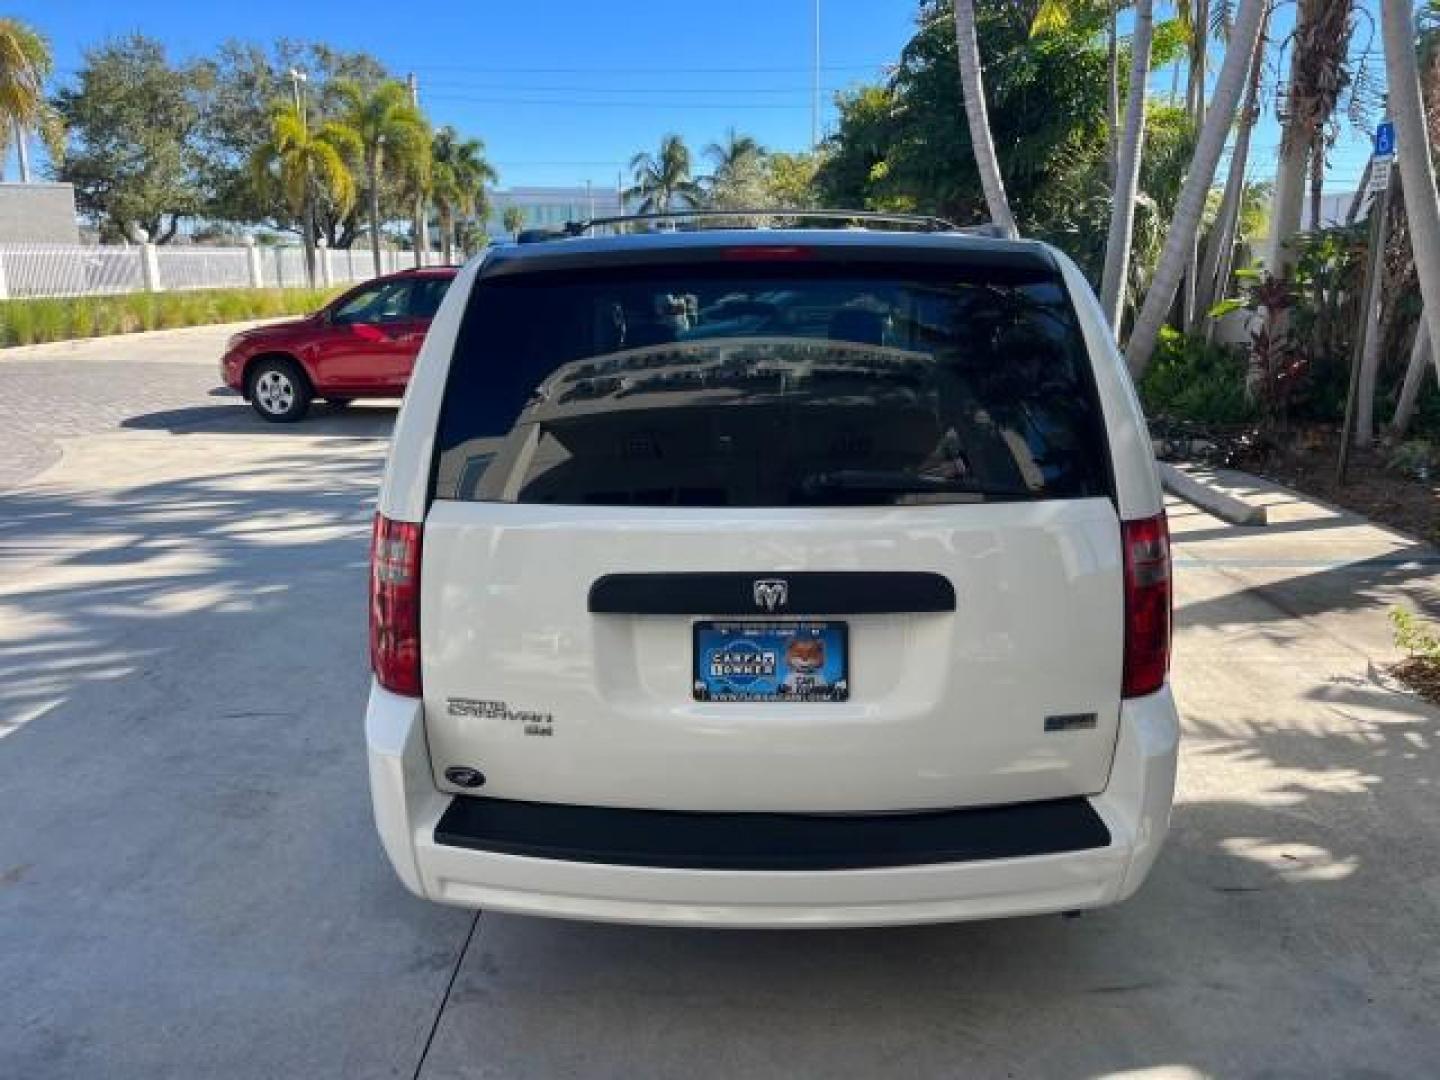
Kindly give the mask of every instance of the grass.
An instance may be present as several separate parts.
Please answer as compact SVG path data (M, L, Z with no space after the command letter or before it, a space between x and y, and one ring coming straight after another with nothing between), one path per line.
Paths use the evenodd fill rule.
M175 292L122 294L113 296L0 301L0 347L33 344L74 339L299 314L314 310L335 294L335 290L289 289L221 289Z

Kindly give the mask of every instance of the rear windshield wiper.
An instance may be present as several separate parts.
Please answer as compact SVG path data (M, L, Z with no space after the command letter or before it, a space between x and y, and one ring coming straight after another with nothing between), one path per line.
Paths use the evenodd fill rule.
M896 470L840 470L809 475L800 482L800 489L809 496L833 492L952 495L969 496L976 501L1021 501L1037 499L1038 493L1027 488L987 485L971 479L939 477Z

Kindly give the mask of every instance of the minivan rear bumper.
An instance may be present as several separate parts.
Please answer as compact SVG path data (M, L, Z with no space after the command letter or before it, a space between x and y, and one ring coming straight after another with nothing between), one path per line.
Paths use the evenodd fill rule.
M724 927L844 927L954 921L1093 908L1118 902L1134 894L1150 870L1166 834L1173 794L1178 744L1178 718L1168 686L1152 696L1124 701L1115 756L1107 788L1087 801L1110 835L1102 846L1024 856L839 869L726 869L608 863L578 858L539 858L506 851L482 850L437 839L437 827L454 800L433 785L421 704L373 685L365 720L375 821L386 852L404 884L418 895L443 903L542 916L638 923Z

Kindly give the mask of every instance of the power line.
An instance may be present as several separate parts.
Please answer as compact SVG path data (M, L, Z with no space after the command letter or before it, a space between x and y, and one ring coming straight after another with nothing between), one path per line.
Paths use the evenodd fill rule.
M756 87L752 88L731 86L693 87L565 85L534 85L510 83L469 83L461 81L439 79L427 81L427 86L458 90L486 90L553 93L684 94L724 94L810 95L813 89L809 86L781 87ZM826 92L838 92L850 88L843 85L821 87Z
M813 65L794 67L741 66L737 67L639 67L628 65L616 67L493 67L464 64L426 64L402 65L420 72L433 71L463 71L478 74L502 75L507 74L681 74L810 74L814 69ZM871 71L893 65L894 58L864 64L820 65L821 71Z
M753 103L625 101L586 101L570 99L549 100L512 98L491 98L451 93L435 93L427 95L428 100L462 102L466 103L529 107L580 108L700 109L734 111L772 110L777 111L809 111L811 106L807 104Z

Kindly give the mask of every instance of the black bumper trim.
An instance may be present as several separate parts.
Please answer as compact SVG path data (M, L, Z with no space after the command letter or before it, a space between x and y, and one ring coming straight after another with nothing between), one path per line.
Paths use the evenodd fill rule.
M1028 857L1101 848L1110 844L1110 833L1087 799L1081 797L998 806L881 814L702 813L563 805L460 796L454 798L434 830L438 845L551 860L633 866L706 870L796 871L845 870Z

